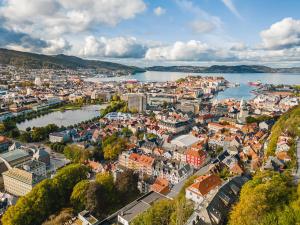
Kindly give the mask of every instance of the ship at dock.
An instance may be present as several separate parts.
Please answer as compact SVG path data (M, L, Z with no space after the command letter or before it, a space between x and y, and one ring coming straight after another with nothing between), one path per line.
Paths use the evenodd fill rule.
M248 85L251 86L258 87L262 85L262 82L259 80L255 81L248 81Z

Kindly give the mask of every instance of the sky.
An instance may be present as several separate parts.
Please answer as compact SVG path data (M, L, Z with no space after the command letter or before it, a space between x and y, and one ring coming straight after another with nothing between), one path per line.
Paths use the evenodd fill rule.
M201 65L224 64L228 65L245 64L262 64L277 67L283 67L300 66L300 1L296 0L0 0L0 47L17 50L48 54L62 54L73 55L88 59L97 59L143 66L148 65Z

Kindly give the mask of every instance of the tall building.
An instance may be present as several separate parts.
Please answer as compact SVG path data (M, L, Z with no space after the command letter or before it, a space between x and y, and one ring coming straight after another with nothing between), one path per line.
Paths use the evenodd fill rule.
M244 124L246 122L246 118L249 116L249 112L247 108L247 104L243 99L243 97L240 102L240 111L237 118L238 122Z
M12 168L2 174L3 176L4 184L4 188L7 192L16 196L23 196L30 192L35 185L45 178L46 178L46 164L42 162L34 160L33 160L22 166Z
M137 93L139 94L133 93L135 94L128 94L128 106L129 110L133 111L142 112L146 110L147 103L147 99L145 95Z
M37 86L41 86L42 84L41 78L40 77L36 77L34 81L34 84Z

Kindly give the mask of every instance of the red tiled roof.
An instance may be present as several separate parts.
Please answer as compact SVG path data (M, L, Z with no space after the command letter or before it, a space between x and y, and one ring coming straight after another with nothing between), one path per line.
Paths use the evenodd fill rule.
M222 183L222 181L217 175L213 174L209 174L211 175L207 175L201 176L195 179L195 183L188 187L190 189L197 189L198 192L203 196L207 194L212 190L218 186L220 186Z
M140 157L140 155L135 153L132 153L129 157L130 161L131 160L137 161Z
M4 136L0 136L0 143L3 143L9 141L7 140L9 139Z
M187 150L186 155L194 156L195 157L200 157L200 158L206 155L204 151L192 148L191 148Z
M141 155L139 159L138 160L139 163L146 166L151 166L153 164L154 160L154 158L144 155Z
M150 190L160 193L165 194L169 192L170 191L169 188L169 182L165 179L161 178L157 178L154 184L151 185Z

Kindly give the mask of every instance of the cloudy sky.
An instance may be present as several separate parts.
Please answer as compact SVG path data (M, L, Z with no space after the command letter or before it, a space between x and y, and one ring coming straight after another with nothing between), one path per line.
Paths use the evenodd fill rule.
M185 64L196 65L227 64L262 64L274 66L300 66L300 1L296 0L138 0L0 0L0 47L24 51L28 51L47 54L68 54L90 59L101 59L137 65Z

